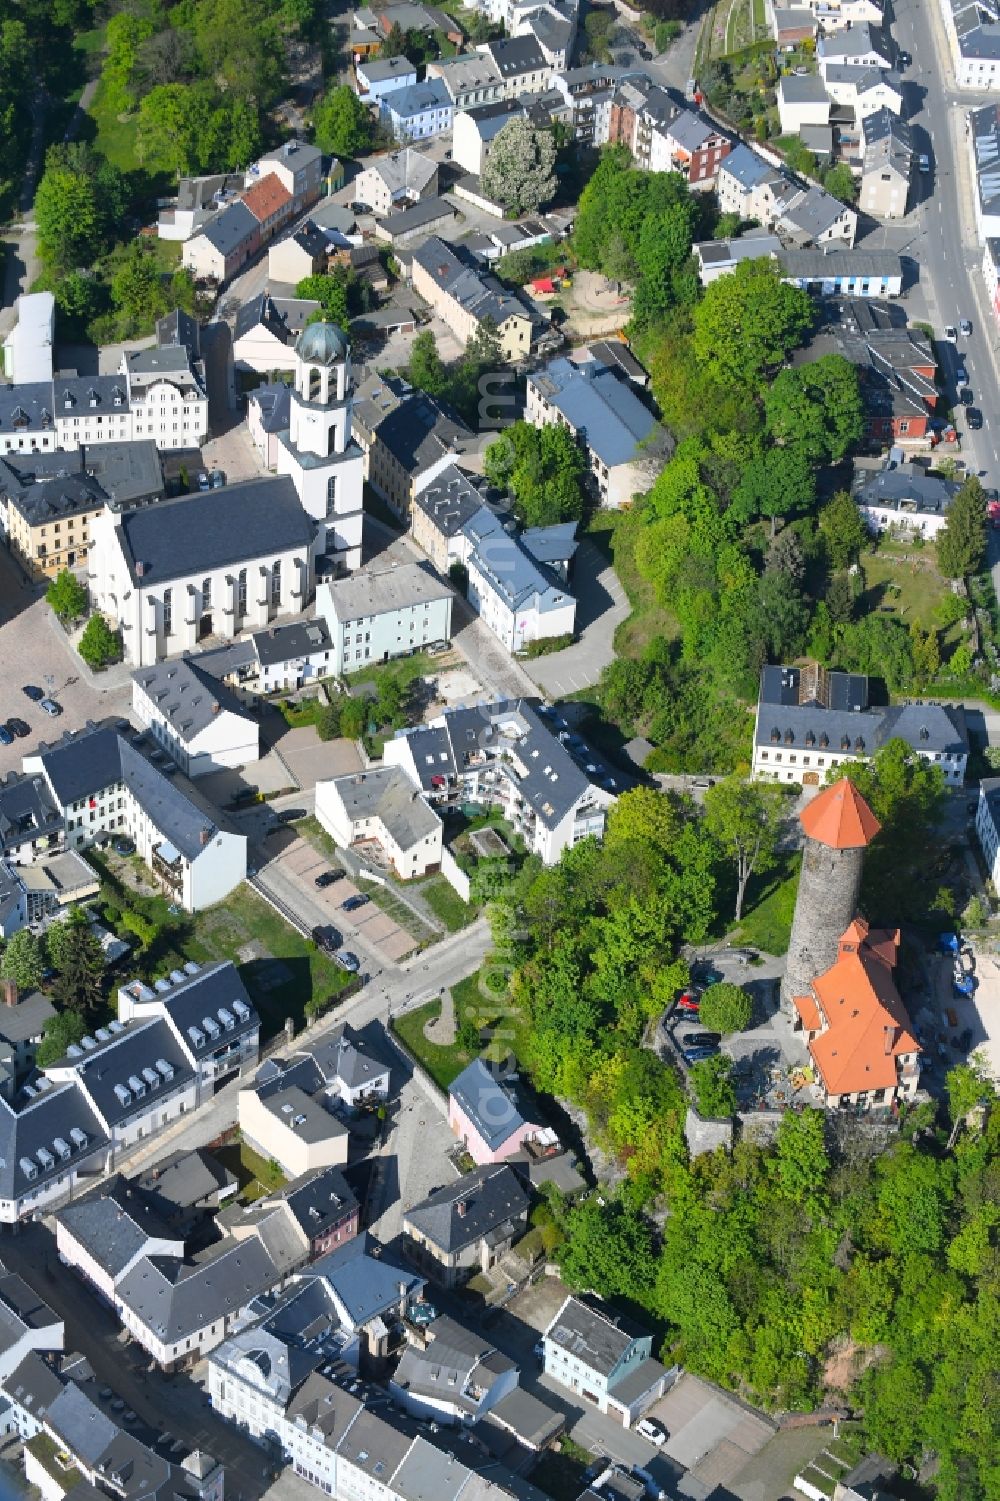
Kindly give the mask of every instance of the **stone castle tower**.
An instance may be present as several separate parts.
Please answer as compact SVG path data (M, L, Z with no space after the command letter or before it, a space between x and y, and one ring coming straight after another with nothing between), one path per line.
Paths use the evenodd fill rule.
M816 795L799 817L805 836L802 865L781 996L783 1010L791 1013L793 997L809 994L812 981L827 970L837 958L839 941L856 915L865 849L881 828L867 802L846 777Z

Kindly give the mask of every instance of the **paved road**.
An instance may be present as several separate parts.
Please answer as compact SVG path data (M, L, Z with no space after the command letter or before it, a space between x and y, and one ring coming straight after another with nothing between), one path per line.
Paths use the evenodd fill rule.
M627 597L613 569L596 546L585 540L580 547L575 566L574 589L578 599L577 620L578 640L564 651L525 662L525 671L544 694L553 699L564 696L596 683L603 669L614 657L614 637L617 626L628 616L630 609Z

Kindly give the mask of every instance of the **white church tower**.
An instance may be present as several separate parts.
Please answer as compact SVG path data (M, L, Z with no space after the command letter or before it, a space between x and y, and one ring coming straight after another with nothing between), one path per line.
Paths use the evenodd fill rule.
M294 387L291 398L289 431L279 438L278 473L291 475L304 509L325 531L325 541L320 535L317 553L325 553L338 574L360 567L363 518L363 452L352 438L352 377L347 339L334 324L320 322L306 326L295 345Z

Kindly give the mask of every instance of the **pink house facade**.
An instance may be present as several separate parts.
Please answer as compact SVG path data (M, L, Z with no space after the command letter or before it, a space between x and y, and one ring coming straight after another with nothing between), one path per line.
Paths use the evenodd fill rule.
M543 1124L526 1118L516 1076L505 1077L495 1074L480 1060L475 1060L452 1083L449 1090L449 1125L456 1136L461 1140L478 1167L500 1162L515 1155L530 1141L542 1135L547 1129Z

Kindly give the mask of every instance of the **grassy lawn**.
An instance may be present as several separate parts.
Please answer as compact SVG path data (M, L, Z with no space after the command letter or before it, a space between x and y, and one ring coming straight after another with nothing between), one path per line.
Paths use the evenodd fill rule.
M657 602L651 585L641 577L635 563L635 536L640 524L637 512L622 511L618 512L599 512L593 519L588 530L589 539L611 560L632 607L630 616L617 627L614 640L616 656L638 658L651 639L659 635L671 638L677 634L676 623L670 613Z
M445 926L449 933L456 932L469 925L475 918L478 910L475 905L463 901L444 876L438 875L421 885L420 894L435 915Z
M935 625L935 608L949 588L937 569L935 549L930 547L919 548L893 541L883 541L876 552L863 554L862 563L866 588L861 600L858 615L872 611L896 614L906 627L915 620L924 630Z
M424 1026L441 1014L442 1000L435 1000L394 1020L392 1024L398 1034L441 1088L445 1089L476 1055L491 1058L503 1057L512 1052L517 1056L521 1020L508 1004L499 998L493 1003L480 989L481 970L451 987L456 1013L456 1028L460 1032L464 1021L472 1021L481 1028L492 1028L493 1035L487 1045L476 1052L467 1050L457 1041L447 1046L428 1041L424 1033Z
M310 815L303 819L296 820L293 826L296 832L310 843L321 853L329 858L334 859L338 858L338 851L334 840L322 827L315 815Z
M409 656L396 658L384 663L370 664L345 677L348 686L355 692L359 685L372 683L378 691L387 682L394 682L405 693L418 678L433 675L461 660L457 652L442 653L438 656L431 656L425 652L417 652Z
M787 953L798 883L798 856L774 869L756 890L750 887L750 902L737 931L738 941L772 955L779 956Z
M89 111L95 123L96 133L93 144L95 149L123 171L132 173L140 169L140 164L135 152L136 128L137 118L134 114L121 119L105 103L103 86L99 84Z
M294 701L290 700L278 700L276 706L290 728L301 728L316 724L321 712L326 706L325 701L317 692L316 696Z
M276 1162L268 1161L244 1142L238 1139L212 1151L213 1155L236 1177L239 1185L238 1200L245 1204L249 1204L266 1195L283 1187L286 1181L285 1176Z
M126 963L130 973L152 982L189 959L202 964L226 959L234 962L261 1017L264 1038L276 1034L290 1015L301 1028L307 1002L321 1003L339 994L351 977L291 927L246 884L240 886L223 902L198 914L171 914L163 896L140 896L124 889L110 876L101 895L119 909L126 904L141 912L159 927L159 934L145 953L132 955ZM262 952L239 957L252 943L260 946Z
M405 931L409 933L422 945L431 942L440 935L425 920L414 913L406 903L397 896L391 888L366 879L360 875L353 878L356 886L362 891L368 894L374 903Z

